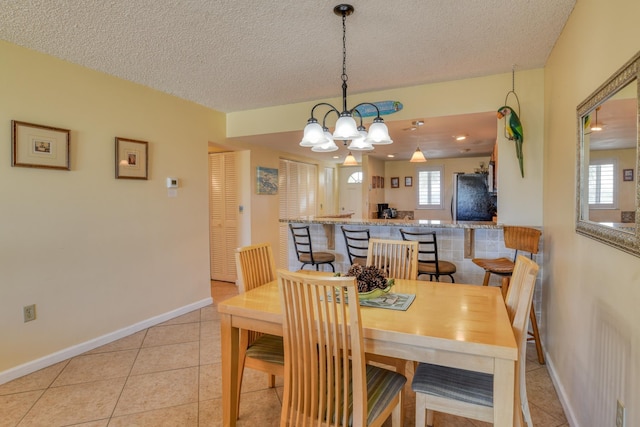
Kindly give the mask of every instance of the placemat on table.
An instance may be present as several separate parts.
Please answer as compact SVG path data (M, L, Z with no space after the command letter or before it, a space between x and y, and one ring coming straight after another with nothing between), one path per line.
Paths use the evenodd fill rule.
M389 293L390 294L385 294L377 298L373 299L360 300L360 306L372 307L406 311L414 300L415 298L415 294Z

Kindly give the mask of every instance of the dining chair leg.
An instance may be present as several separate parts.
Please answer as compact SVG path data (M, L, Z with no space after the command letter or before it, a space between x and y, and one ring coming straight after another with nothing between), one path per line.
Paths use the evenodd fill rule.
M537 322L535 312L533 305L532 305L530 313L530 320L532 331L530 334L535 342L538 359L539 363L545 365L545 360L541 344Z
M434 411L432 410L426 410L426 422L428 427L433 427Z
M426 415L425 404L426 404L425 400L426 398L424 394L420 393L416 393L415 400L415 409L416 413L415 418L415 427L425 427L426 419Z
M237 408L236 412L239 417L240 398L242 382L245 363L245 359L246 351L248 347L249 335L249 330L240 330L239 346L238 355L238 365L237 388Z
M393 409L391 414L392 422L392 427L401 427L403 424L404 412L403 408L404 404L403 392L401 392L399 396L399 402L397 406Z

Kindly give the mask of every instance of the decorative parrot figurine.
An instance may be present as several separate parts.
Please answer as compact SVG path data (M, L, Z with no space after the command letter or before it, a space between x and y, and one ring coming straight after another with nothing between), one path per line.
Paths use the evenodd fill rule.
M522 148L523 140L523 129L520 120L515 112L508 106L503 106L498 109L497 114L498 119L501 119L506 116L510 116L508 118L506 129L508 134L508 139L515 141L516 153L519 163L522 178L524 177L523 160L523 152Z

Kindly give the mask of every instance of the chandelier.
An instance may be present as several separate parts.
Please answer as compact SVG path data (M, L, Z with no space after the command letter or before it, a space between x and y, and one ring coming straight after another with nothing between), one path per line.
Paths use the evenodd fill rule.
M349 153L345 161L345 165L353 165L357 163L350 151L369 151L374 149L373 145L391 144L393 142L389 135L388 129L380 115L380 110L375 104L367 102L360 103L350 109L347 108L347 83L348 77L346 73L346 17L352 14L355 10L353 6L348 4L341 4L334 7L334 13L342 17L343 37L342 90L342 112L331 104L323 102L316 104L311 110L311 115L304 130L303 137L300 146L309 147L315 152L330 152L338 150L335 140L344 141L345 146L349 140ZM356 108L366 105L373 106L377 115L367 131L363 124L362 115ZM325 120L334 112L338 117L333 134L330 133ZM316 108L322 106L328 108L320 125L314 116ZM359 119L359 125L355 122L354 113Z

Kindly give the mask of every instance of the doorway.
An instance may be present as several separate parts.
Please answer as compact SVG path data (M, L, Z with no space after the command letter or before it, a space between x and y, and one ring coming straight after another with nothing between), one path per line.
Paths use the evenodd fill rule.
M362 189L363 177L362 168L359 166L354 166L352 167L344 167L340 168L339 189L340 214L349 213L353 213L352 218L362 219Z

